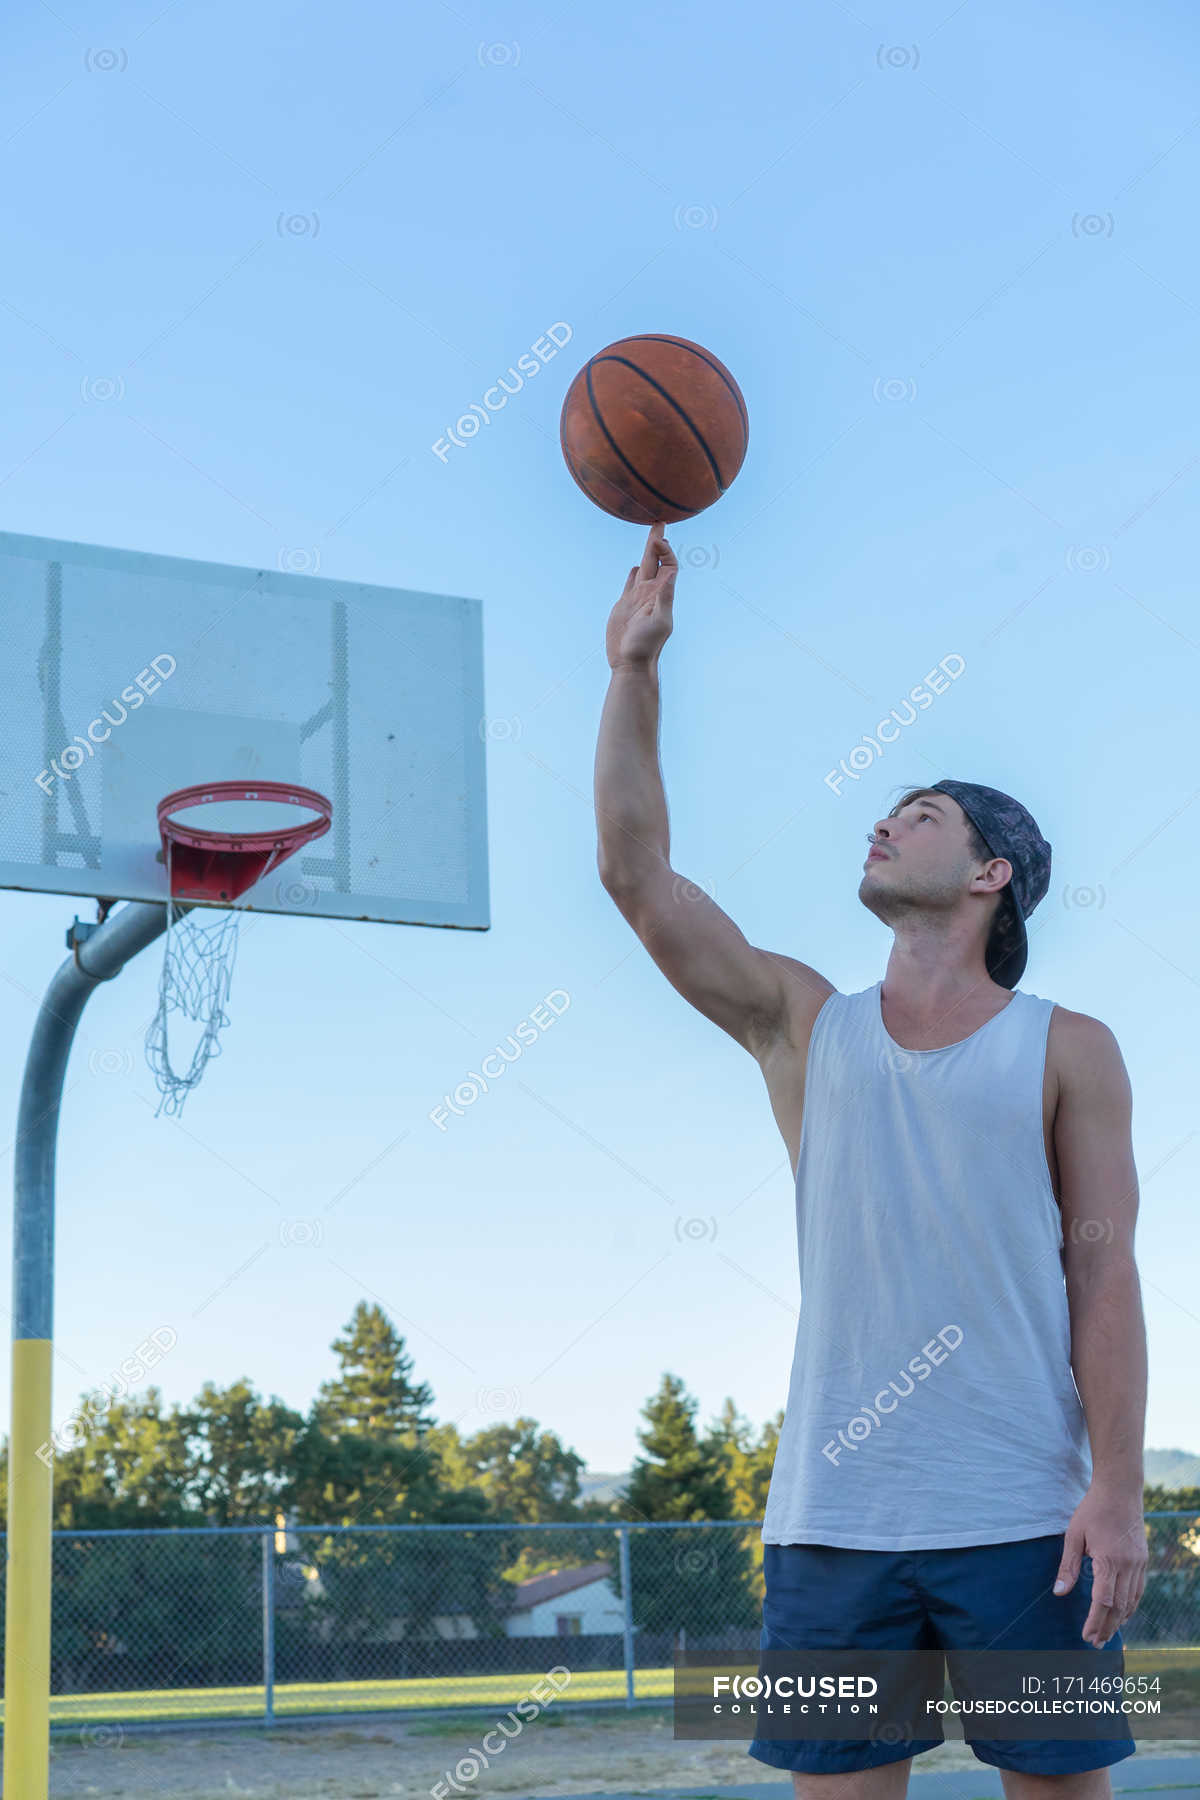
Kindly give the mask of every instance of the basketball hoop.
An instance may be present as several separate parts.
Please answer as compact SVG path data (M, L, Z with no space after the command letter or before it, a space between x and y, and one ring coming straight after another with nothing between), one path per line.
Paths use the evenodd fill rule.
M332 802L314 790L288 783L222 781L176 790L158 803L157 815L168 886L168 920L158 1006L147 1033L146 1052L161 1095L158 1111L178 1116L189 1092L198 1084L209 1059L220 1052L219 1033L228 1022L226 1008L236 954L241 908L236 903L275 867L331 828ZM195 808L231 804L250 808L303 807L312 816L262 829L239 831L179 816ZM175 1072L168 1053L168 1017L174 1011L204 1027L185 1074Z

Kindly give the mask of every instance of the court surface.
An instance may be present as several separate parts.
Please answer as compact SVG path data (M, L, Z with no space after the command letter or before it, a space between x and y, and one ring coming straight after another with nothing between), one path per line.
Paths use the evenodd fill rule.
M1177 1800L1200 1797L1200 1754L1161 1757L1138 1753L1112 1772L1114 1794L1170 1793ZM977 1762L976 1771L968 1768L924 1773L916 1766L910 1778L909 1793L913 1800L1002 1800L1003 1791L998 1771L987 1771ZM776 1800L790 1800L792 1788L789 1780L773 1783L715 1789L703 1794L697 1789L659 1791L658 1800ZM575 1800L601 1800L600 1796L577 1796ZM612 1795L605 1795L602 1800L613 1800Z
M674 1741L668 1708L587 1717L560 1715L559 1725L549 1725L550 1712L511 1742L486 1771L456 1786L447 1778L480 1738L481 1720L364 1720L328 1725L165 1730L125 1734L98 1731L83 1742L56 1738L51 1749L51 1800L77 1800L97 1795L116 1800L375 1800L488 1800L640 1800L791 1800L791 1780L747 1757L744 1744ZM1200 1741L1153 1744L1112 1769L1114 1793L1200 1800ZM917 1760L910 1782L912 1800L1003 1800L999 1772L978 1762L963 1744L951 1742Z

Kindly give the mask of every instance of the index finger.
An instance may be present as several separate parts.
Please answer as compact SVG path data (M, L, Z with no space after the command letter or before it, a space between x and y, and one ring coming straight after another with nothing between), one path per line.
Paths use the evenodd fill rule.
M675 565L674 554L665 536L666 525L664 521L656 521L650 526L639 569L639 573L643 578L650 579L657 573L661 562L671 566Z

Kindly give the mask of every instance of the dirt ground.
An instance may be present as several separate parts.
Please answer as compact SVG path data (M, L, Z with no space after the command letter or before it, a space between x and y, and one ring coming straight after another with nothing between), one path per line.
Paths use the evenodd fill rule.
M447 1781L493 1723L483 1715L402 1722L362 1720L350 1725L252 1728L139 1736L101 1728L74 1742L56 1740L52 1752L50 1792L54 1800L100 1795L106 1800L349 1800L429 1800L439 1780L452 1800L504 1795L530 1800L589 1792L644 1792L661 1788L689 1788L706 1795L721 1786L776 1783L787 1777L748 1756L744 1742L705 1743L673 1740L670 1709L584 1715L548 1710L503 1747L473 1781L468 1767L459 1772L460 1793ZM951 1742L918 1758L914 1766L920 1772L980 1765L965 1744ZM1195 1752L1200 1742L1147 1744L1155 1754Z

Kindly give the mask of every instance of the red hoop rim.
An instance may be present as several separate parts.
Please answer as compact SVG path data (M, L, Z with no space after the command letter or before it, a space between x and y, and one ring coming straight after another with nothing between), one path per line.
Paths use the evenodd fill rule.
M332 801L315 790L289 783L220 781L178 789L158 802L157 819L164 850L171 844L202 850L253 854L277 849L290 854L331 829ZM281 829L241 833L176 823L169 815L186 807L203 805L226 801L260 801L305 806L318 816Z

